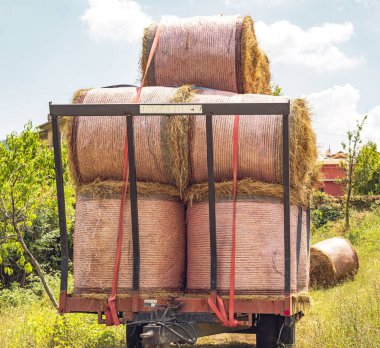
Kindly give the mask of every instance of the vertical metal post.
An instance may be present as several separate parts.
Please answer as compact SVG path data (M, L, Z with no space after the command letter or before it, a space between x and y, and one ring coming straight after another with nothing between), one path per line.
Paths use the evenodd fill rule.
M307 254L309 257L310 249L310 240L311 234L310 236L311 220L311 211L309 207L306 211L306 220L307 238Z
M284 247L285 263L284 267L285 275L285 294L289 295L291 291L291 256L290 233L290 175L289 144L289 114L284 114L282 119L283 139L283 170L284 204Z
M217 252L216 229L215 199L215 191L214 168L213 139L212 122L212 115L206 115L206 128L207 150L207 157L208 179L209 206L209 214L210 236L210 253L211 257L210 282L210 291L217 291Z
M131 213L132 229L133 251L133 291L139 291L140 269L140 257L139 236L138 213L137 190L136 170L135 159L134 137L133 124L133 116L127 116L127 125L128 147L129 175L129 189L130 197Z
M53 115L51 116L53 139L53 143L55 166L56 179L57 197L58 207L59 223L60 235L61 257L61 277L60 292L66 292L68 287L68 239L66 222L65 201L64 193L63 176L63 172L61 150L60 134L58 117Z
M303 209L301 205L300 204L298 211L297 233L296 250L296 267L297 283L298 285L299 267L299 263L301 251L302 228Z

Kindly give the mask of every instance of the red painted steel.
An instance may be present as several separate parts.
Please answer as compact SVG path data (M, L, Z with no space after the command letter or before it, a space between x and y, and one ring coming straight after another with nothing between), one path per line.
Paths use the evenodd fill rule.
M235 299L235 312L243 314L268 314L291 315L295 314L292 303L292 297L287 296L282 299ZM98 313L100 319L102 313L106 311L107 307L107 302L106 298L102 299L98 298L82 297L68 294L61 292L61 303L65 303L62 313L76 313L80 312L93 313ZM134 321L134 313L141 312L150 312L153 308L144 306L144 298L139 297L135 299L136 303L134 304L133 296L126 298L116 298L116 304L118 311L123 312L123 319L119 322ZM180 297L175 299L177 303L181 302L182 304L178 309L178 313L205 313L212 312L205 296L201 298L197 297ZM156 298L153 296L148 298L157 300L157 305L165 305L173 299L166 297L160 297ZM229 303L229 299L223 299L223 303L228 313Z

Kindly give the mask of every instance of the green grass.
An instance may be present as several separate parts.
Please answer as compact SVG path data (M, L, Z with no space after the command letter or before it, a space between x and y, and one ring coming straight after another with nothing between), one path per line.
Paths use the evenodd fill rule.
M372 212L354 213L350 231L346 234L358 252L360 265L359 273L353 281L349 281L327 290L318 290L310 292L314 303L304 317L298 324L297 331L298 347L303 348L313 347L322 348L370 348L380 347L380 209ZM14 289L0 291L0 347L74 347L102 348L109 347L125 347L125 327L107 328L103 325L98 325L96 315L72 314L59 317L49 303L38 283L31 289ZM202 347L223 347L247 347L255 341L248 337L222 335L218 337L210 337L203 339ZM343 234L343 225L341 221L313 231L312 243L327 238ZM50 278L53 287L57 289L56 278Z
M17 287L9 290L4 290L0 292L0 348L28 348L32 347L45 348L56 347L75 348L79 347L94 348L125 347L125 326L108 328L103 325L98 325L96 315L76 314L71 314L60 316L57 312L51 305L48 299L43 293L43 291L39 283L34 283L33 288L25 289L21 289ZM48 277L53 288L57 289L57 278Z
M361 348L380 347L380 209L372 212L358 213L353 216L351 230L345 235L353 244L358 253L360 266L358 274L354 280L345 282L331 289L311 291L313 306L306 312L306 316L299 322L297 330L298 347ZM343 223L339 222L333 225L314 231L313 242L334 236L343 234Z

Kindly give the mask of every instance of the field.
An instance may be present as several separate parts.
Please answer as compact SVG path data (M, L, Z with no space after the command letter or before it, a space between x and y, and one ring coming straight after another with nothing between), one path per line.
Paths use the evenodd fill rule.
M299 324L298 329L299 347L335 347L370 348L380 347L380 220L380 210L370 213L357 213L350 231L347 236L354 245L358 253L360 266L358 275L354 281L347 282L328 290L312 291L313 305ZM334 227L317 230L313 237L314 242L342 233L342 224L338 222Z
M327 290L317 290L312 292L313 304L299 324L297 329L298 347L374 348L380 345L380 209L372 212L355 213L351 229L347 236L358 250L360 265L359 273L354 281L347 282ZM76 315L58 316L45 297L37 282L32 288L24 289L16 288L0 291L0 347L98 347L125 347L125 328L108 328L97 325L96 316L86 315ZM213 346L248 347L253 341L253 337L238 335L221 335L201 339L198 346L207 347ZM333 236L342 234L342 223L339 221L314 231L313 242ZM50 277L50 283L57 289L57 277Z

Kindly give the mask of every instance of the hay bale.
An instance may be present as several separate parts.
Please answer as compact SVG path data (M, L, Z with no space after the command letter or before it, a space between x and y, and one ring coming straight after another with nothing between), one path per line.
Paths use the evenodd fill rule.
M163 185L144 183L138 183L138 200L140 255L140 285L141 291L150 293L166 291L170 292L182 290L184 274L185 250L185 235L184 208L179 199L179 193L177 189ZM98 184L83 185L78 188L76 207L76 214L74 236L74 294L109 293L112 285L113 273L116 251L116 246L122 182L103 182ZM118 286L118 293L128 293L132 288L133 267L132 234L129 199L127 199L124 215L124 230Z
M149 68L144 85L151 86L176 86L186 84L192 84L204 87L240 93L267 93L271 95L269 62L260 49L255 35L253 19L249 16L210 16L208 17L196 17L165 22L160 24L160 36L154 58ZM145 29L143 43L141 62L142 77L144 75L149 55L157 29L156 24Z
M69 161L72 175L78 184L86 184L96 180L122 180L123 153L126 128L126 122L125 117L95 117L88 116L84 117L73 117L68 126ZM188 169L183 167L189 160L178 158L178 137L186 139L187 130L181 128L184 124L178 121L178 117L161 116L149 117L134 117L135 155L137 180L175 185L183 190L183 186L187 186L188 178ZM110 103L130 103L136 95L136 88L107 88L77 91L73 99L73 103L91 103L95 104ZM149 87L142 90L140 103L170 103L174 98L177 102L179 98L174 88L161 88ZM184 96L183 103L188 100Z
M359 263L357 254L350 242L343 238L339 237L335 237L323 241L316 244L311 247L310 264L310 285L312 288L325 287L329 287L334 285L341 281L351 278L356 275L359 267Z
M236 265L235 288L236 295L284 296L284 253L283 204L277 200L261 197L252 197L244 199L238 198L236 212ZM208 291L210 284L210 267L204 267L210 264L209 221L209 214L208 202L198 202L187 208L187 291L198 292ZM216 203L216 226L218 265L217 286L220 293L228 293L229 287L231 244L232 218L232 201L218 199ZM299 261L306 265L299 265L297 275L296 244L298 216L299 212L298 207L291 205L291 292L307 291L308 265L306 238L306 220L305 213L301 214L303 221L301 232L301 256Z
M174 185L179 188L181 193L189 186L189 182L200 183L207 181L207 166L205 120L204 116L154 116L134 118L136 162L137 177L139 181L155 182ZM107 180L122 180L123 147L125 134L125 117L105 117L87 117L73 118L68 128L70 157L69 163L77 183L88 183L96 179ZM250 178L256 181L277 184L282 184L282 127L280 115L255 117L242 115L240 123L238 179ZM317 154L314 132L311 127L310 115L305 101L298 99L292 102L292 112L290 118L290 154L291 184L296 196L308 196L316 177L314 173ZM186 85L177 89L164 87L147 87L142 90L141 102L152 103L183 102L206 103L229 102L233 103L250 102L286 102L287 98L249 94L243 95L208 89L196 89ZM227 181L232 179L232 140L233 116L219 116L214 118L213 126L214 132L215 181ZM83 90L73 98L77 101L87 103L131 102L136 93L134 88Z
M239 126L239 150L238 179L251 178L257 181L272 183L282 183L282 115L266 115L258 117L241 115ZM312 128L310 113L306 101L299 99L291 101L291 112L289 121L290 129L290 165L291 185L296 190L305 190L304 185L309 185L311 174L315 168L317 157L317 151L315 134ZM218 116L213 118L214 146L214 172L216 181L225 181L232 180L233 170L233 128L234 116ZM191 183L201 183L207 181L207 161L205 116L190 116L190 155ZM232 103L267 102L273 103L288 102L287 98L253 94L238 95L233 93L213 90L200 90L194 96L193 103Z

